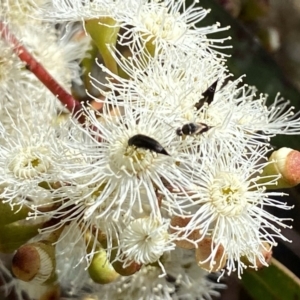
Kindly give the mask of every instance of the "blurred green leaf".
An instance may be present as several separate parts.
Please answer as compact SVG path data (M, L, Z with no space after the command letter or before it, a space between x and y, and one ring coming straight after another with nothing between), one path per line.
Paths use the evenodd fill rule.
M246 74L245 82L250 85L257 87L259 93L266 93L269 95L268 104L272 103L278 92L286 99L290 101L292 105L296 108L296 111L300 111L300 94L298 90L289 83L283 74L281 69L273 59L261 46L259 42L243 25L233 18L218 4L212 0L201 0L199 5L207 9L210 8L211 12L201 21L196 25L201 26L208 26L219 22L222 27L230 26L229 30L224 31L210 35L210 38L224 38L230 35L232 39L227 42L227 45L232 45L233 49L221 49L222 53L230 54L227 64L229 70L236 78L242 75ZM293 136L280 135L272 139L272 144L278 147L288 147L300 150L300 139ZM187 3L191 4L193 0L187 0Z
M253 299L258 300L295 300L300 299L300 279L298 278L291 272L279 262L273 258L269 267L264 268L258 271L249 270L244 273L242 279L243 284L246 289Z
M6 203L0 200L0 226L9 224L14 222L17 221L25 219L28 215L29 211L30 211L28 207L16 205L12 208L10 204L7 201Z

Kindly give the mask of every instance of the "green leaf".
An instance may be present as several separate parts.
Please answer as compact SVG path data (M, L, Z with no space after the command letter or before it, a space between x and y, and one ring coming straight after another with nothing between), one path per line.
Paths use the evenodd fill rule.
M258 271L248 270L243 274L242 281L245 288L254 300L294 300L300 299L300 279L298 278L289 270L279 262L275 259L273 257L270 266L262 269Z

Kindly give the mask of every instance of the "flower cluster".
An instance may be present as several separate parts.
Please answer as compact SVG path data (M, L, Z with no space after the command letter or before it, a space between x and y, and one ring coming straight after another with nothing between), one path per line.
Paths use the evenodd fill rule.
M217 277L237 271L239 278L247 267L257 269L268 264L272 249L279 239L286 240L279 228L289 227L286 221L268 212L273 207L288 210L290 206L277 200L282 193L270 191L281 177L279 173L266 171L275 162L267 160L271 151L270 138L278 134L300 134L300 118L279 95L271 106L266 106L266 96L256 94L256 89L243 83L243 78L232 79L226 68L226 56L221 53L226 39L213 39L213 34L224 29L217 24L203 28L200 23L209 11L199 7L198 0L188 7L184 0L100 0L92 1L24 0L14 1L6 0L0 10L2 32L0 62L0 137L1 141L0 162L1 229L0 252L13 253L12 266L17 288L27 289L33 300L44 294L57 295L58 283L68 296L99 293L103 299L212 299L224 285L208 278L207 274L217 272ZM8 27L31 54L36 63L41 64L58 83L65 96L70 90L75 98L80 99L77 87L85 84L89 101L82 105L80 112L67 111L56 98L69 108L57 88L52 93L38 80L39 76L30 64L22 62L16 54L16 45L12 44ZM37 289L37 284L49 288Z

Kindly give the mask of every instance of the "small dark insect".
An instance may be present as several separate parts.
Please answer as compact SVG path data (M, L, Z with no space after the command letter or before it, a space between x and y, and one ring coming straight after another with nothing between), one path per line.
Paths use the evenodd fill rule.
M128 145L130 146L134 146L138 148L141 148L150 150L160 154L169 155L159 142L152 138L142 134L137 134L133 136L128 140Z
M201 134L208 131L208 130L212 128L212 127L207 125L204 123L188 123L184 125L183 126L176 129L176 133L178 136L187 135L194 135Z
M206 102L209 106L211 104L214 98L215 93L218 81L217 79L211 86L209 86L207 90L202 93L203 98L198 101L195 105L196 109L199 110Z

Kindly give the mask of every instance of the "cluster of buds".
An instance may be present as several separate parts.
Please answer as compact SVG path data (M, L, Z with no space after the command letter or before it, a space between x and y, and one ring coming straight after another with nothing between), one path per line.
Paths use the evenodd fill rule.
M202 27L201 22L209 11L200 7L197 0L189 5L183 0L73 0L5 0L0 9L0 96L0 198L0 252L11 255L11 271L14 276L6 280L6 293L13 285L19 299L24 299L24 291L33 299L58 299L61 291L71 297L83 297L87 294L104 299L209 299L225 286L206 277L212 272L216 278L236 271L240 278L245 268L258 269L269 264L276 239L288 240L281 234L280 228L288 227L285 221L267 211L265 207L275 207L286 210L292 208L276 199L284 194L273 189L291 187L299 183L299 152L286 148L273 152L269 139L277 134L300 135L300 119L288 102L278 96L270 107L266 106L266 97L244 83L242 78L232 79L226 68L226 55L222 54L227 39L212 39L213 33L225 30L218 24ZM0 268L6 275L9 267L1 262Z

